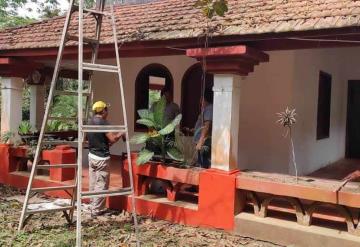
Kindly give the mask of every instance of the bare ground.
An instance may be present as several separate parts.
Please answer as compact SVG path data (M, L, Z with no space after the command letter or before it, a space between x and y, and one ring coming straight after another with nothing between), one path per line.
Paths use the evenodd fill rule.
M22 232L18 233L17 228L19 218L22 205L23 196L22 192L11 188L0 185L0 246L49 246L60 247L75 246L75 225L68 225L62 213L34 215L29 221ZM224 231L203 229L184 226L163 221L142 217L140 220L140 239L143 246L150 246L154 247L161 246L235 246L258 247L277 247L278 245L273 244L239 236L232 235ZM101 216L94 219L85 215L83 226L83 246L135 246L135 237L133 233L133 227L131 219L128 213L115 212L110 216Z

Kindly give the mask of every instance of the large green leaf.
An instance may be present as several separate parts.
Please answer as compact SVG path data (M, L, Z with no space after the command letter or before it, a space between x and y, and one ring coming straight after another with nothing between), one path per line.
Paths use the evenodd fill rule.
M184 155L175 147L171 147L173 148L169 148L167 151L168 156L172 159L178 161L184 161Z
M158 102L154 103L154 120L155 124L158 129L162 129L164 126L164 116L166 105L166 98L163 96Z
M136 123L147 126L147 127L151 128L155 127L155 125L154 121L150 120L152 119L143 118L142 119L138 119L136 122Z
M155 152L152 152L146 149L143 149L143 150L139 152L137 160L137 165L141 165L146 163L153 157L154 153Z
M176 116L175 119L164 128L159 131L159 134L163 135L167 135L171 133L175 130L176 126L179 125L182 118L182 115L180 114Z
M139 133L141 134L137 134L132 137L130 141L133 144L142 144L146 142L149 139L150 135L149 137L148 133Z
M137 111L139 116L140 116L141 119L147 119L154 120L154 115L150 110L146 109L142 109Z

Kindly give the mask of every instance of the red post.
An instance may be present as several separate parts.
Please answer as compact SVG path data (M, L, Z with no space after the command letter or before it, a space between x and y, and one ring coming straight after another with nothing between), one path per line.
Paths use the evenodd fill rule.
M10 145L6 144L0 144L0 183L6 183L8 173L13 171L14 167L10 167L12 166L10 165L15 163L10 161Z
M60 145L55 148L56 149L50 150L44 150L42 153L42 157L44 160L48 160L51 165L68 164L76 164L76 150L67 145ZM56 181L60 181L60 182L74 179L75 175L75 169L73 168L58 168L54 169L50 169L50 179Z
M226 172L215 169L209 169L200 173L199 198L199 211L202 216L208 216L202 218L201 226L202 225L228 230L232 230L234 227L234 220L237 202L238 199L236 195L236 176L239 170L235 170L230 172Z

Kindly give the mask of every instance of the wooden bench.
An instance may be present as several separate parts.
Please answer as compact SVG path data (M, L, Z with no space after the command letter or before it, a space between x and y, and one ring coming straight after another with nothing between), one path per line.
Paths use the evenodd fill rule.
M246 193L246 196L254 208L255 215L262 217L266 217L269 210L280 211L290 213L295 213L298 223L304 225L311 225L313 218L317 218L329 220L346 222L348 231L350 233L360 236L359 211L360 213L360 183L356 182L352 182L344 183L343 181L313 178L314 177L296 177L288 175L257 172L242 172L237 176L236 183L236 188ZM290 209L285 207L271 205L275 201L286 201L291 207ZM328 209L331 208L337 210L341 217L329 214Z

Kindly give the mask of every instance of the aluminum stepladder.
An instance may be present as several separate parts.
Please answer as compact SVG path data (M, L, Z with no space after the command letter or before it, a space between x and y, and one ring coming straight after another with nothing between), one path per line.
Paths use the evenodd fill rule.
M26 222L33 214L43 212L62 211L69 222L72 224L76 201L77 212L76 217L76 246L81 246L82 242L81 223L82 199L89 199L99 197L105 197L125 195L131 196L132 202L132 214L136 237L136 245L140 246L138 235L138 224L136 215L134 190L128 128L123 83L120 63L119 48L117 38L116 25L113 4L112 2L109 7L110 11L105 11L106 0L96 0L96 9L88 9L84 8L84 0L79 0L79 4L75 6L75 0L71 0L69 9L66 16L52 79L44 116L28 184L18 229L21 230ZM78 123L78 134L77 143L78 151L77 164L39 165L41 148L44 143L44 137L47 121L52 119L49 115L53 100L53 98L57 93L55 89L59 75L65 44L70 41L78 41L78 89L77 93L78 101L77 119ZM92 132L121 132L125 133L126 141L127 160L129 165L129 169L130 187L101 191L82 191L82 184L83 142L85 134ZM124 125L111 125L101 126L84 124L84 113L83 96L89 96L90 92L84 93L83 71L90 71L90 90L91 88L91 77L92 73L97 71L113 73L117 74L118 78ZM75 168L77 172L74 184L64 186L33 188L33 181L38 169L51 169L63 168ZM101 29L104 18L108 18L111 24L116 58L116 66L100 64L96 63L99 49ZM29 209L29 199L35 194L50 191L65 191L71 195L71 200L69 205L64 205L50 208L40 209ZM95 37L84 37L84 33L83 26L84 14L93 16L96 22ZM72 15L78 11L78 36L70 34L68 30ZM84 43L90 46L92 51L90 62L84 62Z

